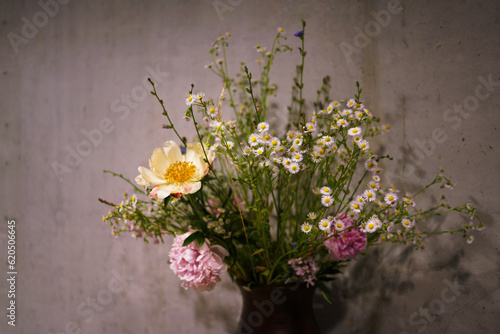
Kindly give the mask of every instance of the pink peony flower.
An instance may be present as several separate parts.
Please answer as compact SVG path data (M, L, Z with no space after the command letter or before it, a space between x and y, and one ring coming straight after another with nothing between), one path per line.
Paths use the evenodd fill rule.
M342 260L353 259L359 255L365 248L367 244L367 239L365 233L364 234L358 226L356 228L345 230L338 233L339 237L331 237L323 242L329 251L330 257L334 260ZM354 221L343 213L336 219L340 219L345 225L344 229L354 226ZM336 231L332 229L329 235L330 236L336 233Z
M216 283L220 281L220 275L226 272L227 268L223 261L224 257L230 254L221 245L210 246L208 239L200 248L196 240L187 246L182 246L185 239L193 232L189 232L175 237L169 254L170 258L170 267L180 280L184 281L181 285L186 289L191 288L195 288L201 291L209 291L213 289Z

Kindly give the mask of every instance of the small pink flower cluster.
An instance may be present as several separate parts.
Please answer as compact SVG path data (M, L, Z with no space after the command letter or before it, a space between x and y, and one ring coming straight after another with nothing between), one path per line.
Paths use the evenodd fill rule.
M340 232L333 230L329 233L329 238L324 241L324 244L329 251L330 257L334 260L342 260L353 259L359 255L365 248L367 244L367 239L365 233L363 233L359 227L351 228L354 224L353 220L342 213L337 219L339 219L345 224L344 229ZM332 236L336 233L338 233L338 237Z
M182 246L185 240L192 232L189 232L175 237L169 254L170 258L170 267L180 280L184 281L181 285L186 289L191 288L195 288L201 291L211 291L220 280L220 275L226 272L227 267L223 261L224 257L228 255L227 250L220 245L210 246L208 239L201 247L195 241L186 246Z
M307 282L307 287L315 285L314 281L316 280L316 273L318 272L319 268L313 260L309 258L305 260L301 258L296 258L288 261L288 263L294 270L296 275L300 278L302 282Z

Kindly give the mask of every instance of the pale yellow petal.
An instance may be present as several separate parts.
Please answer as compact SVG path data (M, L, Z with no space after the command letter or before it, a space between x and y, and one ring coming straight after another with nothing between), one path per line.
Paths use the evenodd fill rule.
M165 183L165 179L163 179L159 177L154 173L150 170L144 167L140 166L138 170L142 177L145 183L145 185L157 185ZM137 177L136 180L137 182Z
M171 162L168 161L167 157L164 152L163 148L156 148L153 153L150 160L149 161L151 171L155 173L157 177L162 177L169 166Z
M164 153L167 159L169 164L176 163L174 162L180 161L184 161L184 158L181 152L181 150L179 146L173 141L168 141L164 143L163 148Z

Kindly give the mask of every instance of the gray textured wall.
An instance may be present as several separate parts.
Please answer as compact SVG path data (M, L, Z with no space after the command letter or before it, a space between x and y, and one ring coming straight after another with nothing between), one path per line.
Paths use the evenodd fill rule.
M191 84L215 97L221 89L217 78L202 68L209 60L208 49L215 38L226 31L233 34L229 55L236 67L244 59L255 70L255 44L269 45L279 25L290 35L300 28L300 19L307 19L306 96L312 97L323 75L332 75L332 97L351 97L356 79L363 85L364 97L373 112L392 126L392 131L380 141L382 152L390 152L397 159L386 167L397 184L413 191L416 184L431 179L441 166L458 185L449 195L451 204L470 202L477 205L487 229L468 247L459 235L439 237L428 243L426 252L414 253L401 248L382 247L356 262L334 285L334 306L326 305L318 296L315 309L323 333L497 333L499 308L498 191L499 150L500 58L499 27L500 5L497 1L401 1L402 8L377 30L372 11L386 10L390 1L252 1L248 0L192 1L61 1L59 7L48 7L48 16L37 1L2 1L0 5L0 97L1 179L0 206L3 220L0 230L0 307L4 315L7 305L6 263L7 219L16 219L17 243L16 328L7 325L6 316L0 317L0 333L162 333L229 333L235 325L241 303L238 292L227 276L214 292L184 291L166 264L171 239L164 245L146 245L127 236L114 240L108 227L99 221L108 209L97 202L97 196L119 201L122 193L129 190L126 184L101 172L106 167L134 178L137 166L146 162L153 148L174 135L161 129L161 111L150 95L142 95L143 80L155 70L160 93L179 124L185 107L183 99ZM282 55L274 73L274 80L279 86L282 99L276 101L282 111L288 101L291 74L299 58L295 55ZM84 131L107 131L90 147L86 147ZM453 215L432 222L448 226L466 221ZM367 41L356 40L359 30L375 29ZM490 77L495 84L488 91L475 88ZM122 275L123 289L108 290L118 275ZM341 51L340 45L358 47L350 56ZM54 161L68 166L57 175L53 168ZM227 12L218 14L213 4L225 4ZM423 154L416 141L426 142L428 152ZM85 156L69 158L70 152L79 149ZM430 144L434 130L445 134ZM181 133L192 136L192 127L185 126ZM455 112L462 104L464 114ZM292 36L289 44L299 45ZM88 305L95 301L94 312Z

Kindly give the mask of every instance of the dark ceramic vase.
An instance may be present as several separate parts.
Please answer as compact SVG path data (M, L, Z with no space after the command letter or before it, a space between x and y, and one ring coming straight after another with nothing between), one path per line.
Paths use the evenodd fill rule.
M249 292L240 283L239 286L243 299L243 307L237 329L236 334L319 334L319 330L314 317L313 304L314 287L308 287L304 284L298 284L287 287L273 286L263 286L253 287Z

